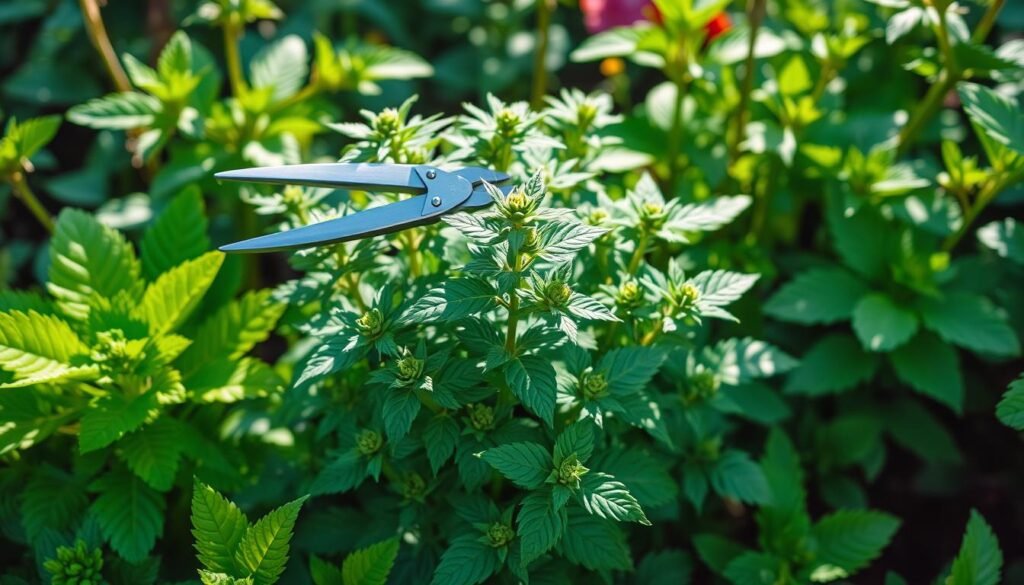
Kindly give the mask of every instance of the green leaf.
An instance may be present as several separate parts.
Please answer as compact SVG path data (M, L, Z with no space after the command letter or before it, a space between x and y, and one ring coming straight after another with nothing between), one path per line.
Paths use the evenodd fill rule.
M1010 384L1008 389L998 404L996 412L999 419L1004 424L1018 430L1024 430L1024 375Z
M638 585L690 585L692 578L693 562L690 556L683 551L671 549L648 553L638 565L634 582Z
M45 463L34 471L21 490L20 499L21 524L30 542L35 541L48 530L70 530L81 517L89 502L83 486L78 478ZM17 506L17 499L4 506Z
M556 441L553 460L555 465L560 464L566 457L575 454L580 463L586 463L593 452L594 446L594 439L593 428L589 421L581 420L566 427L559 435Z
M94 369L72 366L70 362L73 356L85 353L89 350L67 323L55 316L39 314L32 309L27 312L15 311L0 314L0 368L13 374L16 381L0 384L0 389L41 382L53 382L73 377L87 377L90 373L95 374Z
M1019 155L1024 155L1024 117L1021 113L1020 105L1013 98L978 84L963 82L958 85L958 91L965 110L979 136L988 138L996 143L1013 151ZM990 157L995 153L990 152Z
M621 529L613 522L588 514L580 508L570 507L568 511L568 524L561 541L565 557L570 561L592 571L611 570L632 570L632 560L625 536Z
M249 523L239 508L212 488L196 480L193 489L191 509L192 532L199 561L210 571L233 574L237 572L235 556L239 546L249 527Z
M318 495L343 493L355 488L362 482L366 475L366 470L359 456L358 452L353 449L344 452L337 457L318 474L309 489L311 495Z
M718 494L753 504L765 504L771 501L772 494L768 482L760 466L751 459L747 453L737 450L728 450L722 454L710 469L709 478L712 487Z
M950 585L995 585L1000 582L1000 575L1003 562L1003 556L996 536L981 514L972 509L959 552L953 563L950 576L946 583Z
M580 487L580 495L585 508L590 513L609 520L638 522L643 525L651 525L636 499L629 493L628 489L624 484L608 474L597 472L589 472L583 476Z
M234 577L227 574L214 572L203 570L198 571L202 585L253 585L253 580L251 577L241 578Z
M279 101L292 96L299 91L308 73L309 52L305 43L299 35L288 35L263 47L253 58L250 64L252 86L256 89L273 87L273 100Z
M271 300L271 290L248 291L239 299L224 306L202 323L192 337L194 341L176 362L183 372L191 372L215 356L235 360L244 355L256 345L266 339L285 309L285 305Z
M165 492L171 488L177 472L179 460L183 447L177 422L168 418L160 418L152 423L124 437L120 443L120 455L132 472L158 491Z
M782 573L781 560L774 556L766 553L752 552L745 552L730 561L723 574L733 585L771 585L778 582Z
M609 232L608 228L603 228L572 222L555 222L539 228L541 232L541 249L537 254L542 258L554 264L560 264L572 261L580 251L586 248L594 241Z
M596 369L606 372L605 376L610 392L616 394L632 394L645 388L664 362L667 356L663 349L648 347L627 347L609 351L600 361Z
M861 298L854 309L852 322L853 328L865 349L872 351L889 351L906 343L918 329L918 318L911 312L899 306L886 296L879 293L872 293Z
M840 392L851 389L858 384L870 380L877 368L878 362L877 356L863 351L858 341L851 336L844 334L833 334L820 339L801 359L800 365L790 374L785 387L786 393L816 395Z
M551 494L546 490L538 490L530 493L522 500L517 518L517 532L521 550L520 555L523 568L552 549L562 536L564 525L562 517L554 510Z
M159 493L149 487L139 478L127 472L113 471L96 480L91 487L100 493L90 508L98 522L103 535L110 542L112 549L128 562L138 562L144 560L153 549L157 538L163 531L164 515L164 499Z
M686 232L703 232L714 231L731 222L737 217L751 204L752 200L749 196L743 195L736 196L720 196L704 202L687 204L672 210L663 229L675 232L676 237L686 242Z
M900 526L900 520L888 514L872 510L840 510L824 517L815 525L813 531L818 547L815 563L819 565L828 565L841 568L848 575L852 575L867 566L882 553Z
M144 234L140 243L140 248L143 271L148 280L154 280L160 275L188 260L199 257L209 249L210 242L207 236L207 223L201 191L196 187L190 186L174 197Z
M222 358L213 359L184 379L184 383L190 395L198 401L209 403L215 402L230 403L245 399L270 395L284 387L283 382L272 368L256 358L242 358L235 360Z
M571 53L570 58L574 63L596 61L611 57L627 57L632 55L636 52L638 43L645 32L642 27L618 27L588 37Z
M452 417L444 414L439 414L434 417L424 430L423 437L432 471L435 476L444 464L452 456L460 434L459 426Z
M553 424L554 409L557 389L554 369L550 362L538 356L530 355L511 360L504 366L505 378L511 391L524 405L529 410L550 426Z
M948 344L929 333L921 333L909 343L891 353L889 357L898 378L914 389L943 403L958 413L962 410L964 394L964 386L957 352Z
M239 544L235 556L236 566L243 568L252 576L255 585L273 585L283 571L288 559L289 543L296 520L303 503L308 497L304 496L272 511L258 521L248 529Z
M352 553L345 559L342 569L344 585L385 585L389 574L397 557L399 546L398 538L392 538Z
M462 278L449 281L429 291L410 307L401 320L406 323L441 321L452 321L486 312L496 306L496 292L490 284L480 279L472 278Z
M511 443L488 449L480 455L483 460L517 485L526 489L535 489L541 486L552 470L552 461L551 456L547 449L536 443L528 442Z
M310 555L310 576L314 585L345 585L342 574L340 569L328 562L321 559L315 555Z
M746 549L741 545L717 534L708 533L693 535L693 544L701 560L715 573L723 573L731 561L744 553Z
M187 260L159 277L147 287L136 311L137 315L148 323L152 332L158 334L172 331L184 322L202 299L207 290L213 282L224 260L224 253L213 251L192 260Z
M9 126L6 138L14 141L18 159L30 159L44 147L51 142L60 126L62 121L60 115L52 115L28 119Z
M48 401L41 400L36 388L11 388L0 391L0 420L4 421L0 428L0 455L5 455L14 449L26 449L45 440L62 426L79 416L79 410L55 410Z
M1001 257L1009 259L1018 264L1024 265L1024 229L1021 229L1017 221L1013 218L1005 218L1000 221L994 221L978 229L977 234L979 241L987 247L993 250Z
M758 274L744 274L720 270L701 272L692 280L692 284L698 289L699 293L697 301L698 308L703 312L709 307L718 307L727 305L739 299L746 291L750 289L759 278Z
M733 385L745 383L757 378L771 377L792 370L799 362L780 349L768 343L747 337L742 339L733 338L721 341L715 346L713 351L718 360L717 369L723 383Z
M954 438L941 420L917 400L904 399L885 406L884 420L889 421L883 425L894 441L928 462L941 463L958 463L961 459L961 454Z
M870 280L886 277L889 268L890 258L890 239L899 233L870 207L863 206L851 216L840 202L840 198L834 197L829 202L826 218L833 236L835 249L843 261L844 265Z
M431 580L431 585L474 585L483 582L495 572L499 567L498 557L494 549L472 536L463 536L453 540L443 554Z
M1015 356L1020 354L1020 344L1004 313L997 308L985 297L965 292L954 292L937 299L924 298L919 301L919 306L925 326L934 331L945 340L976 352L1004 356Z
M592 463L592 468L608 473L626 485L629 491L643 507L656 508L674 501L678 494L678 484L669 473L666 462L653 456L646 450L640 447L605 449Z
M621 320L613 314L611 310L599 301L589 296L573 292L566 307L568 312L579 319L589 320L612 321L612 322Z
M100 300L113 298L119 291L127 291L134 299L141 293L140 266L130 243L118 232L101 224L89 214L79 210L67 208L59 214L49 252L49 275L48 290L57 300L58 305L65 314L77 319L84 319Z
M420 410L421 404L415 392L408 388L389 388L385 397L382 409L382 413L385 429L389 440L393 443L401 441L407 434Z
M121 394L112 394L104 397L91 406L81 420L79 435L79 446L82 454L105 447L118 440L126 434L140 427L159 406L156 391L152 390L142 395L128 398Z
M67 117L73 123L97 129L123 130L153 126L157 116L162 111L162 106L156 98L137 92L114 93L100 98L92 99L85 103L72 107L68 112Z
M192 44L187 34L180 30L173 34L161 51L157 63L157 72L162 79L169 80L192 71Z

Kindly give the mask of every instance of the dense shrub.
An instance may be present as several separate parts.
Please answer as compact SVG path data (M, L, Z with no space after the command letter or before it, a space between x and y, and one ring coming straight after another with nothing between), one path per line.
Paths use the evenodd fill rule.
M4 131L0 147L4 214L0 263L0 532L0 584L217 584L734 583L739 585L832 582L989 584L1024 581L1019 430L1023 429L1024 240L1017 221L1024 177L1024 9L1016 3L933 0L624 1L272 3L268 0L124 3L41 0L0 6ZM491 167L515 176L516 188L482 212L449 214L440 224L287 254L230 257L210 249L234 239L295 228L398 200L394 193L218 183L212 173L233 167L336 161Z

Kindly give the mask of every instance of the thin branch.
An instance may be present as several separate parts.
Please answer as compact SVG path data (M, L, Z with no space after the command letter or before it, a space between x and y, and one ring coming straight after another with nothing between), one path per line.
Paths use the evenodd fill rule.
M97 0L79 0L89 37L94 47L100 54L106 69L116 88L120 92L127 92L132 90L132 86L113 48L105 27Z

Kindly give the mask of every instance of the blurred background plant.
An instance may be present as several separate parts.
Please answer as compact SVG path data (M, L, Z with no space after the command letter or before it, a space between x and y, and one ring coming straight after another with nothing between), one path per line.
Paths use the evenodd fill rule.
M655 527L606 530L607 566L563 543L569 563L547 560L536 581L593 569L612 580L642 583L723 580L736 583L824 581L907 582L995 583L1024 581L1022 473L1024 294L1024 242L1019 219L1024 191L1024 3L999 0L667 0L191 1L23 0L0 5L0 246L0 489L3 583L65 582L160 583L196 577L188 518L195 474L256 517L310 492L344 495L284 506L251 527L255 535L277 520L296 527L291 563L260 569L248 552L219 564L199 549L208 580L350 583L348 565L382 563L381 581L412 582L432 573L452 527L417 515L445 477L429 451L429 468L403 468L391 425L358 394L364 383L475 377L409 341L408 303L456 273L500 283L502 337L515 347L520 299L531 311L561 313L556 334L536 333L525 347L559 363L559 407L588 421L609 413L610 349L665 348L649 398L666 416L642 440L621 430L588 465L618 470ZM328 218L394 197L336 190L240 186L213 181L217 169L336 160L486 166L546 181L548 206L574 209L591 232L574 236L584 270L511 282L526 266L487 271L467 258L490 245L485 227L455 223L287 256L204 256L212 245ZM456 431L462 453L519 431L498 426L514 397L433 398L417 386L424 409L413 435ZM517 573L506 557L513 534L505 511L482 506L479 519L499 582ZM569 231L523 230L525 254L564 263L567 252L545 252ZM501 477L456 453L462 488L491 472L493 498L503 495ZM358 454L359 478L322 477L341 451ZM237 508L203 485L212 513L238 517L238 539L251 528ZM594 295L584 326L574 322L567 282ZM430 526L393 553L396 527ZM461 411L427 427L424 416ZM483 581L448 571L449 583ZM526 400L520 422L541 413Z

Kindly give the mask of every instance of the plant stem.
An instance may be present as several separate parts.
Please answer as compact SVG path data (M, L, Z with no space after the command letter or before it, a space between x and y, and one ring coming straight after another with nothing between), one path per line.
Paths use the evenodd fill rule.
M229 21L224 24L223 29L223 36L225 56L232 92L235 97L241 97L247 92L247 86L243 73L241 59L238 47L238 42L241 35L241 27L236 24Z
M997 17L1002 8L1006 0L992 0L982 18L979 22L972 35L971 41L978 44L983 43L994 25Z
M940 51L943 59L943 67L935 84L931 86L920 106L916 109L906 125L899 132L897 150L898 154L905 154L909 146L923 129L925 125L941 108L945 97L961 78L961 73L957 67L956 59L951 47L945 12L939 11L939 20L936 26L936 34Z
M519 319L520 298L515 287L510 293L510 299L508 305L508 320L506 333L505 346L506 351L511 355L515 355L516 349L516 338ZM522 253L518 251L515 257L513 269L517 275L522 271Z
M417 248L416 234L415 230L405 230L403 239L406 250L410 274L413 279L420 275L420 265L419 256Z
M311 82L293 95L288 97L273 105L269 108L271 112L278 112L296 104L311 98L318 94L321 90L319 84Z
M9 180L13 192L16 197L22 201L39 222L48 232L52 234L54 230L54 221L48 212L33 192L27 183L24 173L19 170L10 175Z
M531 98L531 107L535 110L540 110L543 106L547 83L546 56L548 50L550 22L554 6L552 0L537 0L537 43L534 56L533 74Z
M132 86L113 48L105 27L97 0L79 0L88 35L93 46L99 53L106 69L113 82L116 89L120 92L127 92L132 90Z
M744 68L744 75L739 104L737 108L733 139L730 143L730 163L734 162L739 156L740 148L745 136L750 98L753 88L753 83L755 76L755 52L757 35L766 12L767 0L748 0L748 19L750 34Z
M961 226L957 231L951 234L944 240L941 248L943 252L950 252L962 239L966 234L977 217L987 206L1002 190L1005 186L1004 181L997 179L993 179L980 190L973 205L968 204L964 209L964 213Z
M646 231L642 231L638 242L627 268L627 272L631 275L635 275L644 256L649 239L649 235Z

